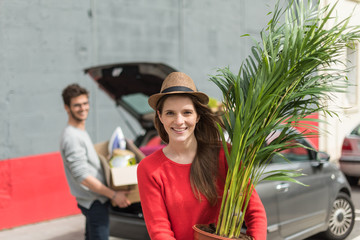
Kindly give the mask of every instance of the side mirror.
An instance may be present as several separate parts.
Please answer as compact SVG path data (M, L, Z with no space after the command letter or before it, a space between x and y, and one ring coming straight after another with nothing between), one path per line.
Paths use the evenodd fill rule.
M319 161L329 161L330 157L330 155L325 152L320 152L322 151L318 152L317 153L317 158L315 158Z
M329 154L328 154L324 152L317 152L316 155L316 161L312 161L311 164L314 168L319 168L320 170L323 166L325 162L329 161L330 157Z

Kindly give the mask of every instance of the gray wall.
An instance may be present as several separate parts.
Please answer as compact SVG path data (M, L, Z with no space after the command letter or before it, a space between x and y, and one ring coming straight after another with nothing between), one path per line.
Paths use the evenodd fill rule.
M122 126L125 133L130 139L134 137L125 126L123 119L114 103L103 91L99 90L93 81L83 73L83 69L91 66L122 62L148 61L165 63L190 75L195 81L200 90L220 99L220 93L213 84L208 81L209 74L214 74L218 67L230 66L232 70L237 71L243 59L248 55L251 42L250 38L239 38L243 34L248 33L256 37L261 29L265 27L269 17L267 13L271 10L274 1L260 0L156 0L152 1L140 0L109 0L105 1L95 0L0 0L0 160L43 153L58 151L59 136L68 119L61 99L61 90L70 83L77 82L90 90L91 111L87 124L87 128L94 142L105 141L110 137L116 126Z

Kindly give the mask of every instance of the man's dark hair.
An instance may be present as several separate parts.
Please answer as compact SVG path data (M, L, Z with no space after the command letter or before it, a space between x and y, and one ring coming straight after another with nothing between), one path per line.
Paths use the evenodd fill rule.
M62 95L63 100L65 105L70 106L71 99L79 96L84 94L88 96L89 94L89 93L86 89L82 87L77 84L70 84L63 90Z

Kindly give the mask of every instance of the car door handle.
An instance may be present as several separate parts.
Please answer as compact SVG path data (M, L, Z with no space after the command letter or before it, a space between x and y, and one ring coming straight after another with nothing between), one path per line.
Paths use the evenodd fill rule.
M282 192L288 192L290 185L289 183L280 183L282 184L278 184L276 187L277 191Z

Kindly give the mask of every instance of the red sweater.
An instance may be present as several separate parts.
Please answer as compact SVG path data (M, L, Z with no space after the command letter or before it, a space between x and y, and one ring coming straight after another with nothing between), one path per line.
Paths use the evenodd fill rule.
M191 164L181 164L174 162L166 157L161 149L141 160L137 170L138 182L142 207L146 225L150 236L152 240L193 240L193 231L192 226L196 224L203 224L216 223L221 203L220 198L216 206L211 206L205 197L201 194L202 202L196 199L192 190L190 182L190 170ZM265 209L256 191L254 190L245 216L245 220L247 227L247 234L253 237L257 240L266 240L267 224ZM219 191L219 197L223 195L224 183L227 171L227 164L223 150L221 149L219 159L219 177L217 182Z

